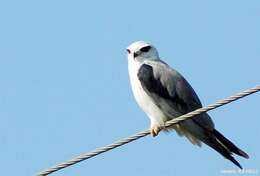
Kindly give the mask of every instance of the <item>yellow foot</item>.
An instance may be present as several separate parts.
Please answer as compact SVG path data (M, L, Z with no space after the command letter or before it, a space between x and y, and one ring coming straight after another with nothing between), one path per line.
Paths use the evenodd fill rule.
M161 130L159 126L152 126L150 129L150 134L154 137L158 135L160 131Z

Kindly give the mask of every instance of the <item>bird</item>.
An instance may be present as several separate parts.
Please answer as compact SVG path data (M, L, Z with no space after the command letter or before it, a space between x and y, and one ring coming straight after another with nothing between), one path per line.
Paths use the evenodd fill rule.
M179 136L184 136L194 145L200 146L204 143L219 153L225 158L229 160L241 169L243 168L233 156L235 154L248 159L249 155L239 148L216 129L213 121L210 116L206 113L201 114L194 117L178 123L166 128L165 125L166 122L184 114L188 113L202 107L202 104L197 94L185 78L178 72L160 59L159 54L154 45L144 41L138 41L131 44L127 47L128 71L131 86L134 97L137 103L150 119L150 134L154 137L158 135L160 131L171 131L175 130Z

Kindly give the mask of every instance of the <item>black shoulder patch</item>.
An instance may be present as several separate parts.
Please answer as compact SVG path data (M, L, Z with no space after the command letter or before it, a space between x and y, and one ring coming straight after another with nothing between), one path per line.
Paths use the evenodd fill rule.
M160 79L160 76L159 78L155 78L153 70L153 67L149 65L145 64L143 64L139 69L138 74L138 78L140 81L143 88L147 90L151 93L153 93L157 94L161 97L165 98L166 99L173 99L173 97L171 97L167 89L162 83Z

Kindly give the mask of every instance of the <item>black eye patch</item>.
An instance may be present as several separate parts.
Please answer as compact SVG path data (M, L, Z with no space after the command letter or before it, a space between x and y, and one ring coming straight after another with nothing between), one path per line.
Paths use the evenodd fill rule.
M151 48L151 46L146 46L142 48L139 50L142 52L148 52Z

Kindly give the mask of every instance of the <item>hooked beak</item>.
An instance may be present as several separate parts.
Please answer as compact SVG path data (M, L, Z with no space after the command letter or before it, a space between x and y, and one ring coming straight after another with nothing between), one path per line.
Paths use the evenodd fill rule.
M133 56L134 58L138 56L139 55L135 52L134 51ZM127 49L128 54L131 54L131 50L129 49Z

